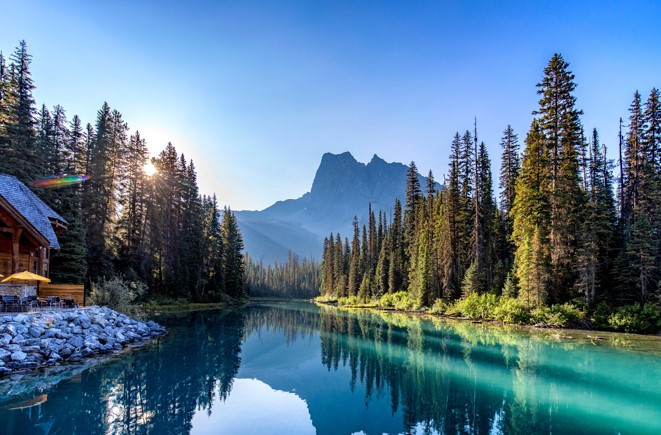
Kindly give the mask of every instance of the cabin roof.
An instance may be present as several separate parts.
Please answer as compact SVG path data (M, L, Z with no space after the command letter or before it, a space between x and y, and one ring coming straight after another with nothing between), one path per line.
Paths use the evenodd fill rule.
M7 174L0 174L0 195L18 212L44 237L50 242L50 248L60 249L56 234L51 223L51 219L55 219L67 225L69 224L65 219L52 209L24 184L15 177Z

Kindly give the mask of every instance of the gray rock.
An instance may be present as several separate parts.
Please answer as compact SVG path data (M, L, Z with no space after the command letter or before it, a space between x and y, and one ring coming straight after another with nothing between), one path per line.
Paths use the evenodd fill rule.
M32 337L37 338L42 337L40 336L44 334L45 329L37 326L33 326L28 328L28 332Z
M25 342L25 338L21 334L17 334L12 340L11 343L14 344L21 344Z
M80 348L84 345L84 341L82 337L80 336L75 336L71 338L68 341L72 346L76 348Z
M86 339L84 343L84 346L90 349L95 350L99 348L101 346L97 339L95 340L91 338L87 339Z
M17 351L11 354L11 360L14 361L24 361L27 356L28 355L24 352L20 351Z
M0 360L5 361L9 360L11 356L11 352L10 352L5 349L0 348Z
M80 351L76 351L67 358L67 360L73 362L80 361L83 357Z

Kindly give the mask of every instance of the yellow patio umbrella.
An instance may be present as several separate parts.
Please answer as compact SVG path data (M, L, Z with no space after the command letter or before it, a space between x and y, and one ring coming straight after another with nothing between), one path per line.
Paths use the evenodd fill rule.
M51 281L50 279L37 274L32 273L28 271L18 272L7 277L1 281L2 283L14 281L38 281L50 283Z

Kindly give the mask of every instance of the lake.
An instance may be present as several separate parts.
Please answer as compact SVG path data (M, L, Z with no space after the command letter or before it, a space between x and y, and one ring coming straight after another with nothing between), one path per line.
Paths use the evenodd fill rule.
M153 343L91 366L74 366L0 383L0 434L108 433L283 434L518 433L522 434L549 433L661 433L661 337L593 332L543 330L475 324L385 312L351 311L305 303L258 303L236 308L161 315L154 318L169 329L169 335Z

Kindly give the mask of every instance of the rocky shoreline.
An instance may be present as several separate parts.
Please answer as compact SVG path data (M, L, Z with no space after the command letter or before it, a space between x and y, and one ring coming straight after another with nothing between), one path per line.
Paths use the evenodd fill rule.
M165 334L166 330L160 325L152 321L143 322L107 308L94 306L79 309L30 313L7 314L0 316L0 377L16 373L30 371L46 367L78 362L84 359L100 355L115 353L126 347L136 345Z

